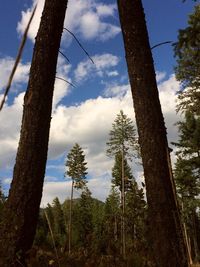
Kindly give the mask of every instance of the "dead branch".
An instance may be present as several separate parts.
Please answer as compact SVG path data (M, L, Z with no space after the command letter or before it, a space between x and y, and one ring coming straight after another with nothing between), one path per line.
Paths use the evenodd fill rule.
M66 55L59 50L59 52L68 62L69 64L70 62L70 61Z
M82 49L91 61L94 65L95 64L93 60L88 53L84 48L77 38L71 31L66 28L63 29L65 30L72 35Z
M165 44L172 43L172 41L165 41L167 42L162 42L157 44L152 47L151 46L151 50L152 50L157 47Z
M56 76L55 78L63 81L67 83L73 87L76 88L76 86L63 78Z

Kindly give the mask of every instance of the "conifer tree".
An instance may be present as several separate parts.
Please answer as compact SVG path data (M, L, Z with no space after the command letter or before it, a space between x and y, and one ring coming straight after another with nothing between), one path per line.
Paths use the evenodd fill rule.
M87 163L85 161L85 156L83 151L79 144L76 143L71 150L67 156L66 164L67 170L65 174L65 176L71 177L72 181L71 192L70 205L69 224L69 232L68 247L69 255L71 252L71 238L72 232L71 234L72 226L72 210L73 192L74 188L79 189L83 189L86 183L87 167L86 168Z
M122 191L122 166L121 168L122 162L122 157L121 153L117 153L115 156L115 161L114 165L112 169L112 184L117 187L118 187L121 193ZM124 169L124 188L125 194L131 184L133 179L133 177L131 169L126 158L124 158L124 165L123 163Z
M200 55L200 40L199 36L200 28L200 19L199 21L200 13L200 6L198 3L195 7L194 11L189 17L188 26L184 29L179 30L178 40L175 44L174 49L177 62L175 69L176 77L181 83L183 88L180 92L178 97L179 99L179 103L177 108L182 111L189 110L196 113L196 114L200 115L200 104L199 106L200 98L200 59L199 61Z
M6 202L3 222L0 226L0 265L5 267L8 266L19 266L26 265L25 258L32 246L36 230L45 172L47 158L49 134L51 118L53 95L57 61L64 21L68 0L46 0L44 6L40 24L35 43L30 71L28 86L24 98L23 113L19 144L13 174L13 178L10 189L8 199Z
M182 217L185 224L186 228L187 235L190 240L187 245L191 244L190 248L193 260L197 259L200 254L200 246L198 230L200 225L200 222L198 216L198 210L200 207L200 200L199 196L200 192L200 121L199 117L195 116L191 111L186 111L184 121L178 122L179 132L179 139L177 143L173 143L177 148L177 161L175 165L175 177L177 189L180 199L182 210Z
M61 204L57 196L53 201L52 204L52 209L54 221L53 227L54 225L54 233L56 241L61 246L63 246L64 242L64 238L66 233L65 229L64 216Z
M120 201L120 197L119 190L114 186L111 187L110 193L106 199L104 210L104 240L106 249L106 253L111 254L115 255L113 256L118 256L120 247L121 245L120 235L121 233L120 228L121 224L120 217L121 219Z
M92 240L93 226L92 217L93 203L90 190L89 190L87 186L85 186L81 194L81 196L80 200L78 204L78 209L77 220L76 224L78 229L80 244L81 242L82 247L84 247L85 251L89 252L89 248L92 248L91 244Z
M107 151L107 156L114 156L117 166L120 159L121 159L121 172L117 167L113 169L114 178L117 184L120 185L121 196L122 214L122 254L125 259L125 223L124 219L125 209L125 166L127 163L127 158L131 158L133 155L137 145L135 127L134 129L133 121L121 110L117 117L112 125L112 129L110 132L110 137L107 143L108 148ZM118 182L121 177L121 183ZM127 172L127 165L126 169Z
M129 182L129 186L127 190L126 197L126 213L125 215L126 221L127 243L129 247L129 250L138 251L143 247L143 250L146 245L145 228L146 206L146 202L144 199L144 193L143 188L138 189L138 185L136 181L132 178Z
M155 76L155 72L145 17L142 0L117 0L124 43L129 77L133 99L137 125L145 178L148 206L148 213L150 230L148 231L151 244L155 259L156 265L160 267L177 266L188 267L188 255L179 214L172 173L165 125L161 108Z

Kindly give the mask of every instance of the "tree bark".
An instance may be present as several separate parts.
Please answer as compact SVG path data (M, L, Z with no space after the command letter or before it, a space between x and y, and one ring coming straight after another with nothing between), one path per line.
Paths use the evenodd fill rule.
M20 138L12 182L8 198L6 205L4 217L0 232L1 245L0 248L0 266L23 266L25 255L32 245L36 229L42 192L47 157L49 133L51 116L53 92L58 54L67 4L68 0L46 0L39 29L36 39L33 55L28 86L24 99L24 105L22 122Z
M72 214L73 198L74 183L74 179L72 179L71 194L70 203L70 207L69 222L69 230L68 245L68 252L70 256L71 253L71 249L72 233Z
M188 256L180 218L175 189L171 168L165 126L160 104L151 50L149 42L144 13L141 0L118 0L119 15L122 29L126 54L126 58L133 99L142 157L143 162L149 212L150 235L149 244L152 248L154 253L156 266L163 267L188 267Z
M124 148L123 148L121 154L122 160L121 164L122 166L122 194L121 192L122 196L122 234L121 232L122 238L122 254L124 260L126 257L126 245L125 241L126 243L125 232L125 182L124 165Z

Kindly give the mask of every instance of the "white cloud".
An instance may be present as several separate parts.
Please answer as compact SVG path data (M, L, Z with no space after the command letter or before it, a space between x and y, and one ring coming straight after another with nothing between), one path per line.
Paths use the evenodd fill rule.
M18 143L22 111L22 105L23 101L24 93L20 93L14 100L13 104L11 106L5 105L4 106L0 113L0 123L1 127L0 134L0 148L1 146L0 155L0 169L2 168L6 168L13 164L14 163L15 155L17 148Z
M114 16L117 8L115 4L113 4L107 5L99 3L101 4L97 5L96 10L97 10L97 14L100 16L106 16L104 17L110 16Z
M0 91L7 85L9 76L10 76L11 72L11 71L13 68L15 60L13 58L7 57L5 58L0 58ZM30 65L30 63L26 63L26 64L19 63L13 79L12 86L12 90L13 88L15 89L19 84L27 82L29 73Z
M116 5L110 4L105 4L96 0L72 0L68 2L65 23L65 27L71 30L75 34L80 34L83 39L88 40L94 39L104 41L115 37L120 31L119 27L107 22L105 19L115 16L116 10ZM26 27L34 6L35 6L36 2L38 3L36 13L33 20L29 31L28 36L34 41L36 35L38 30L41 16L44 4L44 0L34 0L32 7L22 12L22 16L21 20L18 24L17 28L18 32L22 34ZM66 37L63 38L66 40Z
M34 42L39 26L42 13L44 5L44 0L33 0L33 2L32 6L25 11L22 11L21 15L22 15L21 21L19 23L18 21L17 30L20 34L24 34L24 32L26 28L32 13L33 9L37 3L37 8L34 16L29 29L28 33L28 37Z
M108 85L106 89L104 91L104 95L107 97L114 97L119 96L117 97L122 97L129 91L127 90L132 90L130 89L130 85Z
M92 63L89 59L84 61L80 62L74 72L75 76L75 80L80 81L89 77L101 76L99 77L101 77L109 71L114 67L118 65L119 61L119 57L116 56L108 53L105 54L92 56L94 63L93 65Z
M0 115L0 123L1 127L0 134L0 148L1 146L0 155L0 168L6 167L7 168L13 165L18 144L22 113L23 105L24 91L15 97L12 103L8 105L6 101ZM62 81L56 79L55 84L53 103L53 111L61 100L66 96L69 91L69 86L66 82ZM23 82L27 82L30 64L19 64L16 73L13 80L13 84L11 90L19 84ZM10 58L0 60L0 79L3 85L5 86L12 67L14 61ZM58 76L63 78L69 81L71 81L68 76L71 66L64 63L64 59L59 57L57 70ZM2 97L0 94L0 101ZM17 90L14 91L17 93Z
M106 182L106 188L108 188L110 173L113 161L106 156L106 143L110 129L115 118L120 109L123 109L126 114L134 120L134 114L131 93L128 85L119 86L114 84L107 92L107 97L99 97L95 99L90 99L76 106L66 107L60 104L56 106L53 112L51 126L49 148L49 160L57 159L62 157L67 154L76 141L82 146L85 151L89 174L92 179L88 185L91 189L99 198L103 199L108 191L103 189L103 183ZM0 153L0 164L3 169L13 164L16 151L21 121L22 104L23 100L23 94L20 94L15 100L11 106L6 105L0 115L0 125L2 125L0 133L0 144L1 148ZM174 124L179 118L175 112L175 105L176 93L179 89L179 84L172 75L168 80L161 82L159 86L160 98L167 128L168 133L168 137L170 141L177 139L177 130ZM51 202L54 197L58 196L63 200L67 195L68 189L64 189L67 183L47 180L44 187L43 203ZM64 169L61 166L61 162L59 162L59 169L60 177L63 178ZM51 164L48 168L48 176L52 168L55 171L55 165L53 166L51 160Z
M71 88L69 84L64 81L65 80L71 82L71 80L69 77L69 73L71 69L71 65L67 64L66 63L65 59L60 56L58 57L57 72L57 77L64 79L64 80L56 79L55 80L54 90L53 105L53 111L55 108L64 97L69 93Z
M106 73L108 77L115 77L119 75L118 71L109 71Z
M166 72L162 72L156 71L156 77L157 83L158 83L162 81L166 78Z
M72 180L68 179L65 181L59 181L61 182L55 181L46 182L44 183L43 192L43 196L41 202L41 207L45 207L49 202L51 204L53 200L57 197L58 197L61 203L63 203L65 199L70 199L71 189L71 181ZM111 187L110 181L109 177L96 177L98 178L89 179L89 180L87 184L88 188L91 190L92 194L93 197L103 201L105 201L106 197L107 197ZM81 194L81 190L78 190L74 189L74 199L79 198ZM99 191L99 182L101 184L101 188Z

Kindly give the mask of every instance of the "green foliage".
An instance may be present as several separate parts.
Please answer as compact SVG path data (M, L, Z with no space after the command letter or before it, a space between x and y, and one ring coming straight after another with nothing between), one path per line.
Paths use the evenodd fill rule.
M140 243L144 242L144 237L145 233L144 228L145 230L144 222L145 224L146 210L146 202L144 199L144 195L143 188L139 189L137 184L135 180L133 178L131 182L130 180L130 185L126 194L126 213L125 215L127 228L127 232L132 241L140 242ZM131 242L132 244L133 246L133 242Z
M110 156L115 156L115 155L120 153L123 151L124 155L131 157L133 153L133 152L136 148L137 143L136 138L136 133L135 128L133 124L133 121L124 114L122 110L121 110L119 114L117 116L113 124L112 125L112 129L109 134L110 137L108 142L107 143L108 148L107 151L107 155Z
M178 143L172 143L178 147L177 155L180 155L181 157L185 157L189 160L191 164L195 165L200 166L199 158L200 156L200 117L194 116L194 114L189 111L188 110L185 114L185 120L180 122L178 122L179 134L180 132L179 137L180 137Z
M65 176L67 176L71 177L74 182L74 187L78 189L83 188L86 183L85 179L87 174L87 169L85 160L85 156L83 151L81 147L76 143L71 150L67 156L66 164L67 170L65 174Z
M184 90L179 94L179 101L178 110L184 111L189 109L196 113L196 114L200 114L200 107L199 103L200 99L200 42L200 5L198 4L195 8L194 13L189 16L188 25L185 29L179 30L178 41L174 46L175 55L177 60L177 65L175 69L176 77L182 84Z
M81 195L81 197L77 207L77 211L76 218L74 218L74 221L77 228L78 232L79 245L83 246L86 250L87 249L91 246L92 234L93 230L92 213L93 201L92 199L90 189L89 191L88 187L85 187Z
M178 123L179 129L179 141L175 144L177 148L177 161L175 165L175 180L179 197L180 204L182 208L182 217L184 224L185 222L187 232L190 239L192 249L192 253L193 259L197 258L200 255L197 248L199 246L200 249L200 240L196 241L200 238L198 231L200 224L198 217L198 211L200 207L200 201L199 197L200 193L200 117L194 115L190 110L185 113L185 120Z
M179 140L177 143L173 143L178 149L176 153L178 157L177 162L175 168L175 174L178 191L181 194L182 198L187 197L193 198L199 194L200 179L199 174L200 176L200 117L196 117L188 110L185 115L185 120L178 123L179 129Z
M113 176L112 183L113 185L119 188L120 191L122 191L122 157L121 153L117 153L115 156L115 161L114 165L112 169L112 178ZM130 167L126 159L124 159L124 177L125 191L127 191L133 178L132 172Z
M121 241L120 237L121 213L120 200L120 196L119 192L116 188L112 187L111 191L105 202L105 206L104 211L105 209L104 222L104 231L105 249L105 253L110 254L116 256L120 254L120 249Z
M54 222L52 226L53 226L55 238L56 239L60 246L64 246L64 243L66 239L66 229L64 219L64 215L62 207L58 198L57 197L53 200L52 207L52 211L54 220L52 221Z
M1 219L3 214L3 210L5 203L6 199L4 195L0 184L0 221L1 223Z

